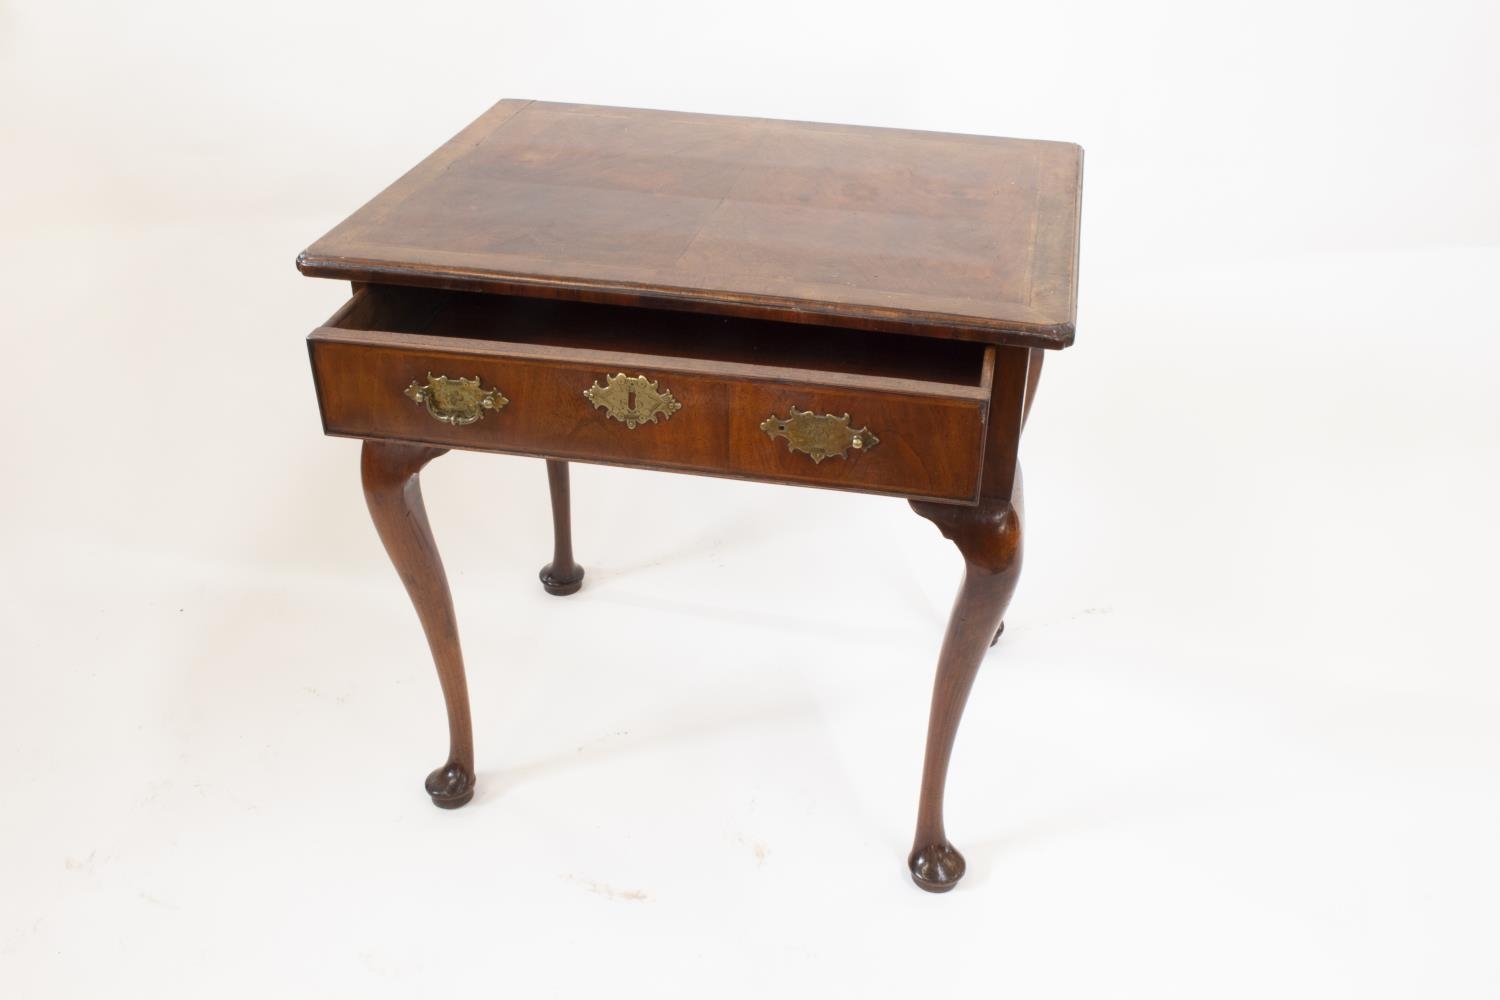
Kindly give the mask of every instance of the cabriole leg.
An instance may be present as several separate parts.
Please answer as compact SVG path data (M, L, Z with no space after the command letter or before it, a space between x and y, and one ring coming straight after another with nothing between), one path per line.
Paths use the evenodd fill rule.
M985 500L977 508L913 501L912 509L933 522L959 549L965 561L965 575L952 611L937 666L929 724L916 832L908 866L918 887L934 892L949 891L965 873L965 858L950 844L944 828L943 807L946 778L958 726L980 662L997 633L1019 576L1022 548L1019 512L1009 502Z
M447 449L388 442L367 441L363 445L361 471L367 505L382 542L404 584L423 627L436 666L446 706L451 746L446 763L426 778L426 789L436 806L455 809L471 800L475 786L472 728L465 673L450 591L422 500L418 473L429 461L445 453Z

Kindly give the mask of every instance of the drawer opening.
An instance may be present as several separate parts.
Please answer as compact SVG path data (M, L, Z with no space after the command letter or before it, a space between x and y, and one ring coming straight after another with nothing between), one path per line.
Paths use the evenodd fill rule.
M329 325L343 330L373 330L433 337L550 346L587 351L620 352L902 379L972 388L986 388L986 345L981 343L672 311L466 292L367 285Z

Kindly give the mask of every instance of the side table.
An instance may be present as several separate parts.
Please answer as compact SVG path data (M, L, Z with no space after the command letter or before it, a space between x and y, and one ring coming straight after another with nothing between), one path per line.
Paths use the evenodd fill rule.
M362 477L370 514L424 626L446 702L450 741L448 759L427 777L426 789L438 807L461 807L475 792L473 736L462 655L448 584L421 499L419 471L450 448L543 457L551 488L555 550L540 579L550 594L574 594L585 577L571 549L568 461L583 461L900 496L958 547L966 568L938 659L910 874L922 889L948 891L966 868L943 828L944 785L957 727L980 661L999 635L1022 562L1022 500L1017 448L1047 351L1069 346L1074 334L1082 153L1075 144L522 101L502 101L298 257L302 273L351 281L353 297L308 339L324 432L363 440Z

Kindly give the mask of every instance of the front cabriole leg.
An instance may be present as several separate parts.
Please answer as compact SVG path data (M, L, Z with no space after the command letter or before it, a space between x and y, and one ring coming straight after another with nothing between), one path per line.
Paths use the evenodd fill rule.
M943 818L943 803L947 773L958 725L978 668L999 627L1017 582L1021 565L1022 535L1019 512L1009 501L983 500L976 508L911 500L913 510L930 520L957 546L965 561L965 576L950 616L937 667L930 716L916 832L908 866L916 885L934 893L952 889L965 872L965 860L947 839Z
M429 461L445 453L447 449L408 444L366 440L363 446L361 467L364 492L371 517L388 554L404 584L423 627L437 669L447 711L450 745L447 762L427 776L425 787L434 804L442 808L457 808L470 801L475 791L474 757L470 708L457 626L445 572L432 534L421 495L419 472Z

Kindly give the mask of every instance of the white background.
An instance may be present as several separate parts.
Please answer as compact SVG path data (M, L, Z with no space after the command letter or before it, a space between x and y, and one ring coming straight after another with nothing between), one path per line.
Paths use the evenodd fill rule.
M8 997L524 996L1495 997L1500 818L1496 598L1500 343L1500 7L1493 3L737 3L79 3L15 0L0 6L0 477L0 993ZM298 276L294 254L499 98L509 96L1074 140L1087 149L1078 345L1050 358L1025 442L1029 559L1002 643L983 667L960 734L949 794L949 830L972 870L949 897L921 894L905 874L932 666L961 563L933 529L897 500L574 466L575 526L585 590L550 599L534 579L551 546L541 463L455 453L423 477L464 632L476 719L480 794L456 814L432 809L420 784L446 747L439 695L418 625L366 519L353 443L321 437L302 337L341 303L347 287Z

